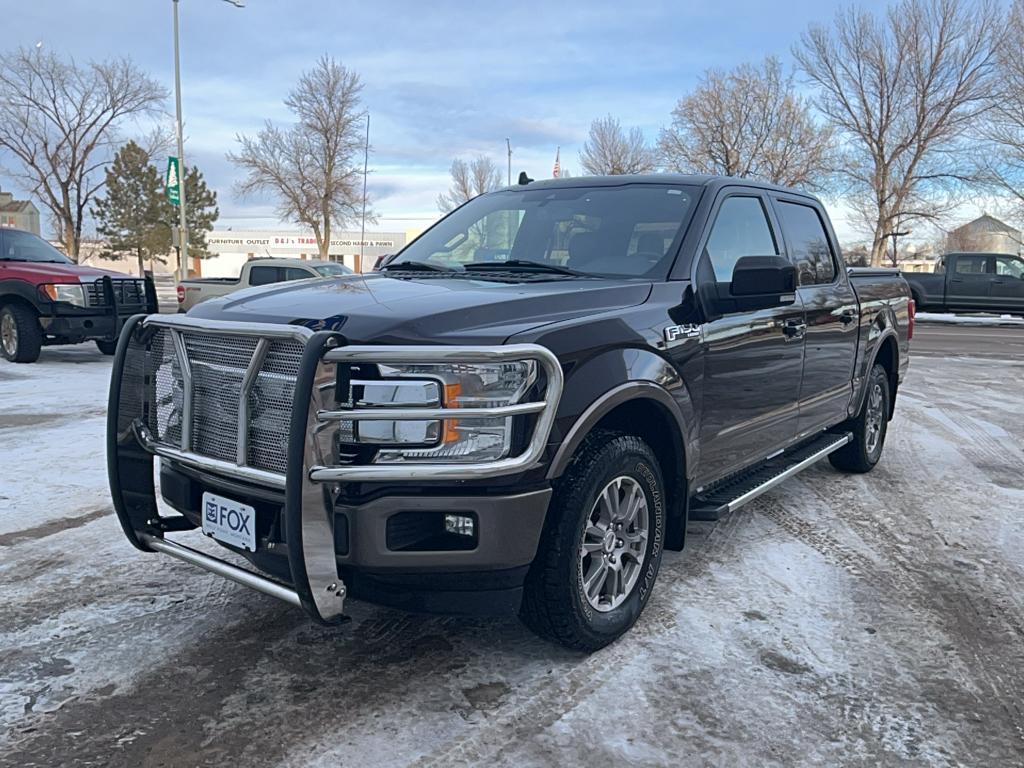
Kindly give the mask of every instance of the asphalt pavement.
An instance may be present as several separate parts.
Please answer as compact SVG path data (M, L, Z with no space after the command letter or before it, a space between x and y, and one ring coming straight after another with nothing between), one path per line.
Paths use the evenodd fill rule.
M911 346L911 357L927 355L933 357L965 356L1024 361L1024 325L987 326L959 325L944 323L926 323L920 322L916 325Z

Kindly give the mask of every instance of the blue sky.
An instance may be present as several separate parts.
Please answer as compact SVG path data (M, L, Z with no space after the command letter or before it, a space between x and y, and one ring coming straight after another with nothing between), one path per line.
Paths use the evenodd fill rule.
M452 157L488 154L505 169L505 136L513 140L513 175L523 168L536 177L549 176L558 145L564 169L578 171L577 155L592 119L610 113L655 139L675 103L708 67L725 67L775 54L790 62L790 48L809 23L829 21L841 3L824 0L794 0L787 3L650 1L612 2L371 2L249 0L243 10L217 0L181 0L182 79L188 162L198 164L220 196L221 226L240 228L275 226L269 201L236 199L231 187L238 174L223 155L235 146L235 134L257 131L264 119L288 121L282 100L300 73L325 51L360 73L365 84L364 101L372 116L370 193L380 218L377 229L405 228L436 215L435 197L446 188ZM4 49L37 43L81 60L126 54L170 89L173 84L170 0L0 0ZM842 237L852 234L841 212L836 223ZM884 2L861 2L861 6L880 11Z

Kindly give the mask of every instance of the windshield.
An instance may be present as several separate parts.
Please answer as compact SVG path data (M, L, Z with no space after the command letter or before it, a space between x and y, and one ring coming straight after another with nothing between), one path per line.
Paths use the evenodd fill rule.
M320 275L328 277L353 274L353 270L342 264L338 263L325 263L321 264L313 265L313 269Z
M411 262L441 269L472 270L476 264L498 265L507 262L518 269L529 269L532 261L538 268L567 270L588 275L627 277L650 277L665 276L698 192L694 187L670 184L631 184L609 187L542 188L497 192L476 198L449 215L409 245L389 263L388 268L400 270Z
M0 260L73 264L66 256L43 239L33 234L19 230L5 229L0 232Z

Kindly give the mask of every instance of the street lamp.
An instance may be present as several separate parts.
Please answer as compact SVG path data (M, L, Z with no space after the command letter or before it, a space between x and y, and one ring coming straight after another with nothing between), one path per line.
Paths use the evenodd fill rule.
M179 281L184 277L185 271L184 265L188 258L188 235L186 217L186 198L185 181L187 177L183 143L183 128L181 98L179 37L178 0L172 0L175 86L178 164L180 248L177 269L177 277ZM239 9L244 7L243 0L223 0Z

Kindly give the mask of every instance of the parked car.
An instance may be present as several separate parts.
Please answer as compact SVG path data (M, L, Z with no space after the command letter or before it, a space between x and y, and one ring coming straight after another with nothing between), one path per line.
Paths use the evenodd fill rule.
M825 456L842 471L867 472L879 461L908 357L913 317L908 285L896 270L846 269L825 210L817 199L793 190L728 178L658 175L545 180L480 196L448 215L385 265L382 272L334 281L272 286L194 308L188 315L139 318L122 332L110 397L107 459L114 504L127 538L142 551L166 553L300 606L319 622L339 622L348 596L413 609L466 612L516 611L537 633L570 647L591 651L616 639L636 621L652 593L664 548L682 549L688 519L711 519L733 510ZM197 528L251 562L258 571L241 568L181 544L173 534ZM159 515L152 468L159 455L161 496L177 514Z
M210 299L226 295L243 288L303 279L340 276L353 274L353 270L343 264L337 262L317 260L260 258L250 260L243 265L238 278L193 278L182 280L177 287L177 296L180 312L186 312L194 306Z
M104 354L113 355L122 323L133 314L158 312L156 296L151 280L76 264L43 239L31 233L14 229L0 228L0 352L8 362L31 363L37 360L43 345L73 344L92 340Z
M955 312L964 311L1024 314L1024 259L1016 255L985 253L951 253L938 258L934 273L902 272L909 285L918 310Z

